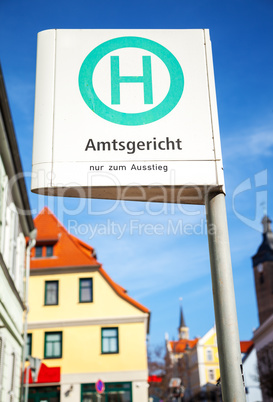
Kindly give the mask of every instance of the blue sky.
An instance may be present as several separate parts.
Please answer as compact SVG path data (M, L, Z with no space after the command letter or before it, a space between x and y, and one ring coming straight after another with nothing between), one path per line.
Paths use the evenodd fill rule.
M191 207L184 205L150 204L139 202L128 203L109 201L65 199L38 196L30 193L30 175L31 169L37 33L42 30L53 28L139 28L176 29L209 28L212 42L218 109L227 195L226 199L240 337L244 340L252 338L252 331L258 324L251 258L255 253L262 239L260 222L265 211L273 219L272 155L273 151L273 48L273 0L232 0L225 2L214 0L144 0L136 2L116 0L83 1L0 0L0 58L30 198L34 217L44 205L48 205L71 232L96 248L99 260L113 279L128 290L129 294L151 310L150 344L163 344L165 332L169 333L170 338L177 337L179 310L179 298L183 297L183 310L191 337L204 335L214 323L214 316L204 207ZM160 224L161 230L156 234L151 229ZM118 232L117 227L123 228L124 234Z

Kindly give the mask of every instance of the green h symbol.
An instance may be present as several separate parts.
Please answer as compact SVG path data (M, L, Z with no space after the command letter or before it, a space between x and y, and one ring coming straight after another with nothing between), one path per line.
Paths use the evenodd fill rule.
M151 61L151 56L142 56L143 68L143 76L120 76L119 67L119 56L111 56L111 104L120 104L120 83L143 83L144 91L144 104L153 104L152 82Z

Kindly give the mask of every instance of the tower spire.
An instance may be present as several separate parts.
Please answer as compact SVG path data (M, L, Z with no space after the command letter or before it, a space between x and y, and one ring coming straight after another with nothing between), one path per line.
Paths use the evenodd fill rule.
M184 327L186 326L183 313L182 305L180 305L180 323L179 328Z
M189 328L186 326L184 317L183 313L182 304L182 297L179 298L180 302L180 306L179 321L179 326L178 330L179 334L179 339L189 339Z
M256 254L252 257L254 272L255 283L257 302L258 306L259 320L261 326L272 314L273 312L272 286L273 280L273 233L271 227L271 219L265 214L262 220L263 230L263 240Z
M272 231L271 226L272 221L270 219L267 215L265 215L262 220L263 229L263 233L273 232Z

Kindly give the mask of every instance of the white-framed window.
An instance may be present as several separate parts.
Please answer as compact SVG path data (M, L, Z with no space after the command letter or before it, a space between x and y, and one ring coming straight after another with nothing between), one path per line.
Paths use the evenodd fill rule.
M209 381L215 381L215 374L214 369L208 369L208 377Z
M15 205L12 203L10 206L10 228L9 235L10 233L9 240L9 262L8 266L10 270L11 274L14 280L16 275L17 251L17 243L19 228L19 223L18 214Z
M212 348L211 350L210 348L206 350L206 360L209 361L213 361L213 353Z
M24 294L24 287L25 267L25 249L26 247L25 238L21 230L20 231L17 241L17 263L16 282L16 286L20 295L24 299L25 295Z
M8 178L5 172L2 160L0 157L0 251L3 255L3 252L5 248L5 242L6 222L6 213L8 186Z

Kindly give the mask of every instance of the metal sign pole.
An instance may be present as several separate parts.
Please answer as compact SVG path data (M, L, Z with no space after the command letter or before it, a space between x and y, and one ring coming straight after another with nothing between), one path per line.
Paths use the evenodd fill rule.
M26 375L25 390L24 401L27 402L28 400L29 384L29 380L30 366L27 366L26 371Z
M224 402L245 402L246 398L241 369L241 363L242 365L240 346L235 299L232 270L229 242L227 221L225 199L224 193L209 193L206 197L206 205L208 236L210 257L212 284L214 303L215 316L220 369L222 392Z

